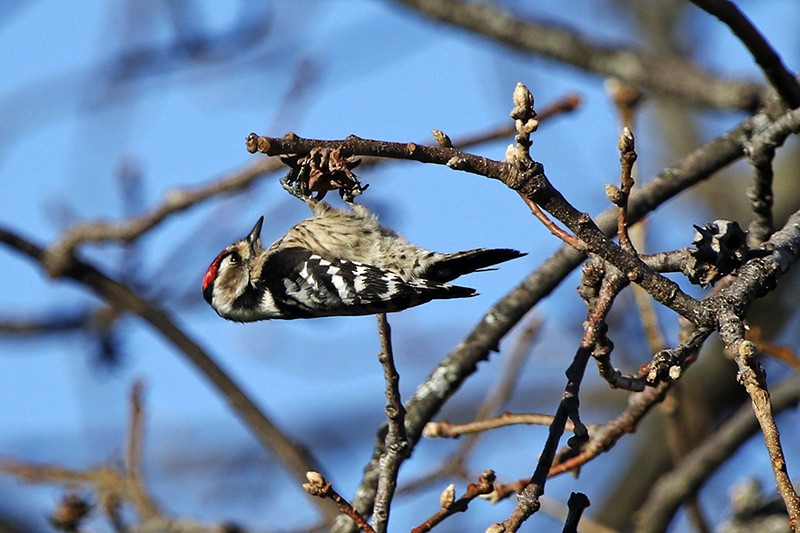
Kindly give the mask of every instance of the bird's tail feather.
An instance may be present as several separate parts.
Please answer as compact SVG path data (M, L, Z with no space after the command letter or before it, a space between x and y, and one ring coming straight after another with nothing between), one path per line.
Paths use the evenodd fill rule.
M448 282L468 273L485 270L494 265L527 255L514 249L487 249L483 248L449 254L431 264L418 276L424 279L442 282Z

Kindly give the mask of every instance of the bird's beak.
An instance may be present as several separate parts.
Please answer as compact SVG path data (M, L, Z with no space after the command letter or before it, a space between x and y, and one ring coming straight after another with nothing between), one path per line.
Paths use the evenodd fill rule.
M247 240L253 250L257 250L260 249L261 237L260 239L264 216L260 217L247 237Z

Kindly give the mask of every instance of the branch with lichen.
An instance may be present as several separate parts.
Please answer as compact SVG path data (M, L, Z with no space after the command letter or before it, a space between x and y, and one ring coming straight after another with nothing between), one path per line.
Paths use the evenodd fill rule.
M373 526L378 533L385 532L389 521L390 509L397 484L397 478L400 466L407 457L410 449L404 423L405 413L399 390L399 381L400 377L394 363L394 355L391 340L391 329L385 314L381 313L377 317L381 349L379 355L379 361L384 369L386 405L385 409L388 421L388 428L385 441L385 451L380 460L381 469L373 513Z

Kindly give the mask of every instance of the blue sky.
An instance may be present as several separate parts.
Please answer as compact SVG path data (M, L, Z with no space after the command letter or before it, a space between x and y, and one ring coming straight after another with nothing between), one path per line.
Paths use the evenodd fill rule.
M534 138L533 156L543 162L551 179L577 207L594 213L607 207L602 184L618 179L617 122L598 77L514 52L430 22L386 2L266 2L245 16L270 26L257 47L221 51L226 56L200 62L164 61L130 79L112 77L119 55L135 47L162 48L172 36L163 4L112 1L75 4L41 0L6 9L0 25L0 61L7 74L0 79L0 177L0 223L48 245L75 220L121 219L157 203L171 188L202 185L253 161L243 142L250 131L278 136L290 130L307 137L334 139L352 134L389 140L430 142L430 129L441 129L455 138L507 121L515 82L526 82L540 106L568 92L579 92L585 102L578 112L544 124ZM146 470L156 496L172 512L208 520L233 519L251 527L296 526L298 517L313 523L314 507L259 446L200 375L138 319L125 316L117 328L122 361L112 369L96 365L96 340L85 334L51 336L42 341L0 336L0 455L81 467L121 458L130 385L139 378L146 384L147 432ZM374 317L238 325L220 320L202 301L199 282L208 263L222 247L245 234L260 215L265 215L264 239L269 242L309 213L271 178L260 181L248 194L210 201L174 217L141 240L133 262L117 245L87 246L80 251L115 276L134 276L197 339L289 433L309 443L342 494L349 496L357 485L383 411L383 385ZM498 299L559 245L514 194L494 182L440 168L401 161L363 170L359 176L371 187L362 199L388 224L422 246L445 251L485 246L519 248L529 256L464 281L482 294L468 301L437 302L390 317L405 397ZM519 389L535 393L534 401L518 401L519 409L551 411L559 397L561 373L575 346L583 307L574 292L574 276L536 310L546 323ZM2 248L1 317L38 317L52 310L66 312L96 306L98 302L74 284L48 280L37 266ZM742 48L724 28L707 18L692 23L694 45L704 64L732 76L762 79ZM792 67L800 64L795 28L800 27L799 7L790 0L740 3ZM544 431L507 429L508 450L486 449L474 468L495 467L506 479L528 475ZM598 24L596 3L574 2L574 19L550 0L529 8L532 15L554 19L612 42L630 40L629 18L615 13L611 23ZM50 487L30 488L0 477L0 508L41 525L62 491ZM670 162L652 113L645 109L636 132L640 174L645 180ZM691 217L692 222L653 234L654 245L672 249L689 244L692 224L707 220L702 205L681 199L658 213ZM212 32L225 32L240 16L228 5L200 1L201 15L194 23ZM398 502L396 530L415 524L437 500L438 489ZM556 479L548 492L557 498L571 490L593 490L609 467L601 461L586 468L582 480ZM423 442L403 471L406 480L426 471L453 443ZM498 373L503 351L456 396L451 413L459 413ZM124 205L118 177L125 164L141 174L142 205ZM508 515L510 502L493 507L479 502L456 524L489 523ZM733 112L708 115L705 134L717 135L742 118ZM748 446L753 472L762 475L766 456L758 446ZM487 157L502 158L506 141L476 148ZM312 73L297 96L292 82L300 68ZM621 460L631 443L623 443L607 460ZM707 498L723 509L728 497L720 492ZM276 512L277 503L298 509L289 516ZM601 409L597 421L612 414Z

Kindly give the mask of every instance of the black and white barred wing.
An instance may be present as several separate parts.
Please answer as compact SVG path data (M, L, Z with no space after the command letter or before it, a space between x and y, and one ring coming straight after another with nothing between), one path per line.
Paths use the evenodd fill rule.
M476 294L474 289L425 280L406 281L397 274L368 264L319 256L304 248L290 247L280 249L270 255L264 264L261 276L263 287L262 305L276 307L276 318L307 318L323 316L342 316L363 315L398 311L437 299L468 297Z

